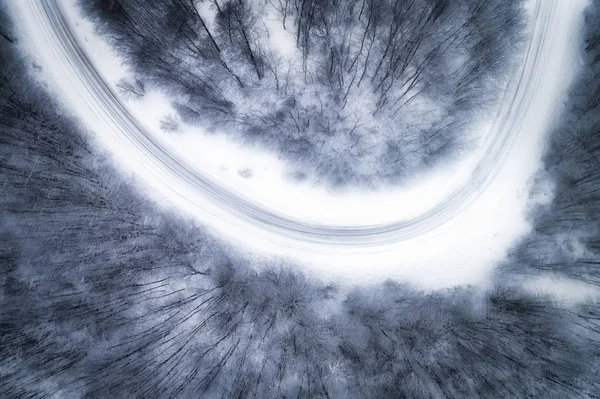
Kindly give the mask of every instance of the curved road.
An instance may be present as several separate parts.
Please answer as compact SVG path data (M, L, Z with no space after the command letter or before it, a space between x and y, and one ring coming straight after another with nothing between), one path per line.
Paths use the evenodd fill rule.
M93 110L96 120L103 120L108 127L102 134L111 134L129 154L144 164L146 168L156 172L157 180L150 183L163 185L210 214L240 227L248 233L264 231L297 242L300 246L310 244L339 247L367 247L388 244L413 238L444 224L465 209L485 190L505 161L519 135L532 133L523 131L524 121L541 113L535 108L542 84L551 82L543 82L543 72L553 45L553 32L559 31L561 9L567 2L556 0L533 0L530 36L526 46L522 64L515 71L505 95L497 118L489 134L483 154L473 171L467 185L459 187L436 206L415 218L387 224L363 226L324 225L304 222L271 211L222 187L210 177L199 173L146 130L130 113L104 81L78 42L59 0L26 0L14 5L21 10L19 15L30 28L29 34L40 35L48 50L60 57L62 75L75 86L82 100ZM548 118L547 112L541 111L542 117Z

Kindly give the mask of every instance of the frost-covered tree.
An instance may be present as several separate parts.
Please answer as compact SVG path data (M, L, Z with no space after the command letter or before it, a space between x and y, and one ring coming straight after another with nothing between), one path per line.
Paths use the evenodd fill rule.
M290 168L294 165L316 179L335 185L394 183L466 150L476 138L468 126L477 116L489 111L503 89L515 61L523 20L522 1L479 0L435 1L359 0L213 1L173 0L154 2L92 0L80 2L86 14L140 76L169 93L183 119L284 154ZM280 50L285 43L292 49Z

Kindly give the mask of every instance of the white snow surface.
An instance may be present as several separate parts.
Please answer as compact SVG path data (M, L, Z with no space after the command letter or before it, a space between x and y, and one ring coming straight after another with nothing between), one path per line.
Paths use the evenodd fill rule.
M467 181L480 153L474 152L457 163L444 165L443 169L431 171L401 187L382 189L376 191L351 189L336 193L312 181L300 182L290 179L285 166L276 154L242 145L217 132L209 133L197 127L179 123L180 127L177 132L169 133L160 131L160 121L168 115L176 115L168 97L155 90L149 90L142 99L123 99L130 112L160 140L187 160L191 166L214 177L220 184L251 198L266 208L304 220L326 224L371 225L412 218L429 209L451 194L454 187ZM61 0L65 5L64 9L81 45L104 79L115 91L118 80L131 76L116 53L100 38L95 34L91 23L80 16L73 0ZM295 41L288 31L282 29L281 22L272 14L267 14L264 21L270 33L269 40L279 53L289 55L295 51ZM200 9L208 24L212 23L214 10L206 2ZM484 137L491 128L491 121L480 121L479 126L472 128L483 131ZM241 170L251 170L251 179L240 175Z
M108 153L123 172L134 177L139 187L163 205L195 218L208 229L237 245L251 259L269 259L274 255L288 258L308 273L328 281L350 284L368 284L390 279L408 282L425 289L436 289L465 284L487 286L495 264L505 258L507 249L531 230L526 214L537 201L546 202L552 191L529 196L535 175L541 167L544 138L578 63L576 52L585 0L530 0L531 59L526 59L523 80L512 81L516 91L526 86L515 111L508 113L510 121L480 121L485 139L480 149L461 162L433 172L409 185L387 191L332 193L311 183L292 183L285 177L285 168L275 155L237 145L222 135L208 134L190 126L183 126L180 132L168 134L159 130L159 121L172 111L168 101L161 93L149 92L142 101L127 103L127 109L154 137L187 162L190 168L211 178L221 187L278 215L321 224L324 232L329 225L351 226L355 231L398 221L408 221L442 205L458 186L471 184L477 187L477 193L464 198L464 205L427 229L410 234L391 234L381 241L330 241L313 239L301 231L285 234L242 213L229 212L225 205L208 200L205 193L174 178L169 170L157 167L152 155L125 139L117 117L106 112L98 102L84 74L70 61L72 57L40 3L34 0L23 0L12 5L25 49L42 68L41 78L85 124L96 142ZM106 44L94 35L89 23L81 19L70 0L59 0L78 41L104 79L112 87L128 73ZM492 127L509 123L516 128L503 145L506 151L496 158L492 179L469 182L496 130ZM245 169L252 171L251 177L243 177L239 172Z

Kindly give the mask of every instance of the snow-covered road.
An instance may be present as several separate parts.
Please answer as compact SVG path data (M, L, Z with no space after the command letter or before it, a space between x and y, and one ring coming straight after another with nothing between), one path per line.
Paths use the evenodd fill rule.
M157 193L172 205L186 210L219 233L259 248L277 248L273 252L288 255L290 250L325 255L328 259L367 253L402 253L405 261L410 262L416 267L423 262L413 262L420 257L410 253L430 246L454 248L457 240L469 239L465 231L481 229L482 242L472 241L476 245L483 245L491 251L502 251L516 238L513 233L503 239L497 237L507 225L519 235L527 230L525 218L531 179L540 166L541 145L558 100L564 95L570 77L572 46L584 2L565 0L532 0L529 36L522 63L515 71L479 158L466 181L431 208L412 218L371 225L344 225L312 223L292 215L279 213L230 188L220 185L219 181L191 166L136 120L103 79L79 43L60 0L27 0L14 3L15 14L32 48L47 74L61 83L57 85L64 98L90 130L98 133L99 138L125 167L136 172L143 185ZM330 270L347 271L351 265L346 260ZM497 240L493 246L484 240ZM436 242L446 237L443 245Z

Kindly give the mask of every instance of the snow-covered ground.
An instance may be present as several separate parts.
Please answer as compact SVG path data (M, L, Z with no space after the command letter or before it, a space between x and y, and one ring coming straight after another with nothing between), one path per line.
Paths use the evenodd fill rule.
M77 15L71 0L40 2L27 0L14 5L31 57L45 70L44 80L60 93L66 105L76 113L124 172L132 174L143 188L160 202L195 217L210 229L249 250L248 256L258 257L273 254L289 257L316 275L331 280L355 283L377 282L387 278L400 279L423 287L438 288L461 284L485 285L495 263L503 259L508 248L530 230L526 215L533 201L546 201L552 195L551 191L541 193L532 201L529 195L534 176L540 167L544 135L566 89L574 68L577 34L585 2L581 0L531 0L531 41L522 66L516 71L496 120L480 122L485 139L480 149L461 162L400 188L383 192L334 194L309 183L292 183L286 178L284 166L275 156L236 145L220 135L210 135L188 126L177 133L168 134L159 130L159 121L172 112L168 100L159 93L148 93L143 100L121 106L119 99L99 82L103 80L113 87L127 72L107 46L94 36L90 25ZM67 19L61 23L63 9ZM94 76L96 68L102 76Z
M470 174L481 155L481 147L456 163L447 165L441 170L434 170L400 187L375 191L351 189L336 193L311 181L300 182L291 178L286 171L285 165L275 154L241 145L231 140L224 134L208 133L196 127L180 123L177 132L162 132L159 123L168 116L176 114L167 96L155 90L150 90L141 98L122 99L129 111L159 140L185 159L187 164L199 173L208 174L223 187L247 197L266 209L301 220L316 223L338 225L367 225L382 224L416 217L450 196L457 186L468 184ZM115 52L100 38L95 34L92 24L80 15L73 0L62 0L63 9L81 46L106 82L116 91L119 80L128 77L129 73ZM295 47L295 42L281 26L280 22L267 15L264 19L271 34L269 39L280 53L289 54ZM482 133L477 135L485 137L492 127L491 121L482 121L472 128ZM212 20L209 10L201 10L209 25Z

